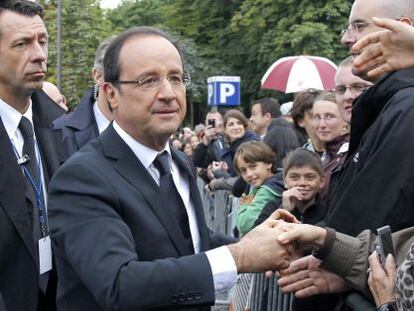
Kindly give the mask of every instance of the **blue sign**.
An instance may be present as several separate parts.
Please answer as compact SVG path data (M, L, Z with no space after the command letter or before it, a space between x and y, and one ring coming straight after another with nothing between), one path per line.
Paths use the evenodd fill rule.
M213 106L218 106L222 105L229 106L240 106L240 76L216 76L207 78L208 88L208 105Z

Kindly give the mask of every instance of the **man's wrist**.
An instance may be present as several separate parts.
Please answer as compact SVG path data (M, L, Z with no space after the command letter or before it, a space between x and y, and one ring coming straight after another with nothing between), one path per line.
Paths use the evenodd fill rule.
M228 245L227 246L230 252L233 257L234 261L236 265L237 271L239 273L244 273L244 262L243 258L244 252L244 248L240 245L239 241L238 243L236 243Z
M319 237L315 243L315 249L312 255L321 260L323 260L327 255L330 251L334 242L336 234L336 230L329 228L319 228L321 229L321 233Z
M325 228L319 227L319 229L320 233L318 238L315 242L315 246L314 246L316 251L317 251L321 250L326 243L327 241L327 236L329 240L328 234L330 236L327 229Z

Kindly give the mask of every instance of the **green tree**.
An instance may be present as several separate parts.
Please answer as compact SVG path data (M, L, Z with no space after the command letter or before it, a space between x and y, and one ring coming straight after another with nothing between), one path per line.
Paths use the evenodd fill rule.
M245 0L239 11L233 16L231 27L234 35L242 42L239 59L243 61L234 63L235 67L243 70L245 83L244 96L250 101L254 98L267 92L260 90L260 79L270 65L280 57L305 54L327 57L336 62L346 57L347 52L339 43L339 33L346 23L351 1L335 0L282 0ZM288 98L275 92L273 93L280 98Z
M62 92L68 99L69 106L73 108L77 104L84 91L93 85L91 73L95 51L100 41L110 35L109 29L111 24L107 20L105 16L105 12L100 8L98 0L62 0ZM57 79L57 0L44 1L44 0L40 2L44 6L46 13L45 21L49 34L49 41L48 80L52 82L56 83Z

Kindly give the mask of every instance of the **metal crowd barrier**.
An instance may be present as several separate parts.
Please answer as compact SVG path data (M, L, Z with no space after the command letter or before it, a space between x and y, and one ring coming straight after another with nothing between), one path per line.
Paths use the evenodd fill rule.
M207 224L214 232L222 232L226 234L233 235L233 229L235 226L235 217L238 206L238 199L230 195L227 191L221 190L211 193L205 189L205 183L198 177L198 184L202 199ZM291 311L293 295L283 294L277 284L277 277L275 276L269 279L265 278L263 273L252 275L249 293L245 310L258 311Z

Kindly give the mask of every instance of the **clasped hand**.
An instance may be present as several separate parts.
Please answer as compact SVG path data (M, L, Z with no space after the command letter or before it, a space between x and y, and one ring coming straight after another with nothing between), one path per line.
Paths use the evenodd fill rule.
M278 284L284 293L295 293L295 297L302 298L309 297L314 295L347 291L349 287L343 279L335 274L325 270L320 267L320 261L316 258L312 256L307 256L292 261L287 269L279 270L280 277ZM317 250L323 245L326 235L326 230L316 226L301 224L289 213L283 210L278 210L278 217L286 221L278 223L278 229L284 232L278 238L282 245L286 244L294 244L296 257L300 257L302 252L309 249ZM291 259L296 258L291 255Z

